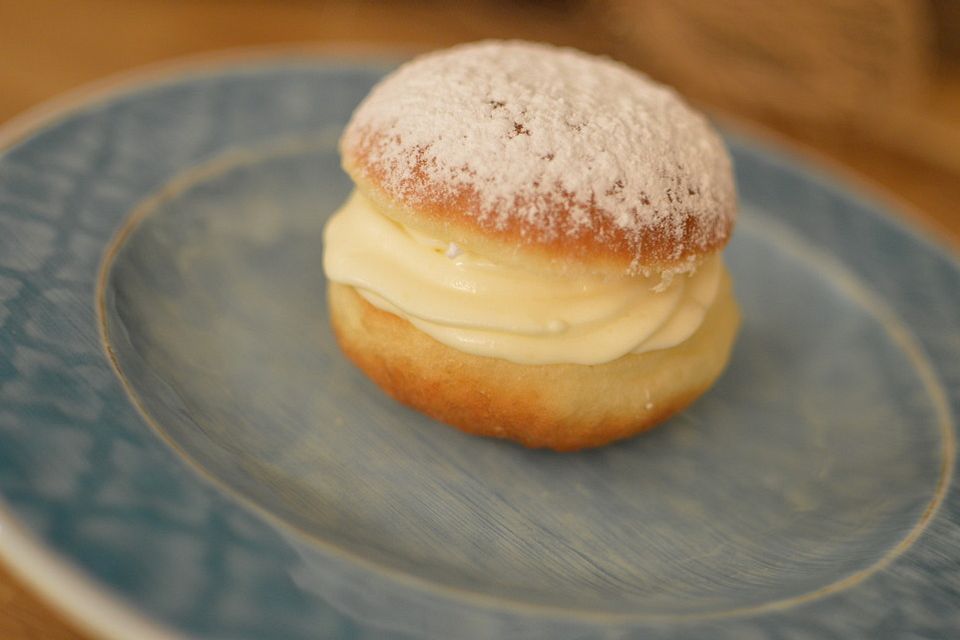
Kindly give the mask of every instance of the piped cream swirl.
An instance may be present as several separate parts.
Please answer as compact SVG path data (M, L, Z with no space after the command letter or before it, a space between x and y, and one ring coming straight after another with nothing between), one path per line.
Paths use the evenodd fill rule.
M719 255L709 256L693 274L676 276L664 287L658 278L628 277L611 278L550 276L492 263L448 243L425 237L387 218L366 198L356 190L325 227L324 269L329 280L351 286L371 304L410 321L415 327L447 346L472 354L500 358L523 364L601 364L631 353L641 353L678 345L694 334L717 296L724 268Z

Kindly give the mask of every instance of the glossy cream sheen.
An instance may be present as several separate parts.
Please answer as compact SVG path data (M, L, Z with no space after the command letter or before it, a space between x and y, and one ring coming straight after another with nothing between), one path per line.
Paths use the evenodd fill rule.
M665 288L658 278L552 277L492 263L449 244L413 232L381 214L369 200L356 191L328 223L325 231L324 269L329 280L351 286L374 306L398 315L443 344L471 354L501 358L521 364L601 364L631 353L641 353L678 345L695 333L717 296L725 269L718 254L710 257L691 275L676 276Z

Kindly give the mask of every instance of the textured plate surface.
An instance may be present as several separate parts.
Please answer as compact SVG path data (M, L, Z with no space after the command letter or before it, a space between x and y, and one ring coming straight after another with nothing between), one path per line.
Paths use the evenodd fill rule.
M391 403L341 357L327 328L320 258L322 223L351 188L336 162L335 139L351 110L385 67L317 59L287 59L193 74L137 88L61 117L0 157L0 489L9 518L84 572L100 588L173 632L204 637L798 637L943 637L960 626L960 504L954 484L954 423L960 397L960 272L954 260L880 212L878 206L742 138L730 137L744 212L727 255L746 320L728 373L690 410L651 434L597 451L563 456L465 436ZM97 304L108 344L126 389L101 351ZM97 290L100 254L110 246Z

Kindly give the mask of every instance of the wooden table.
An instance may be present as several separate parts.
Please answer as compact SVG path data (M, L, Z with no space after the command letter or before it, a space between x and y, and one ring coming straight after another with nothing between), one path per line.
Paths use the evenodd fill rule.
M589 12L568 16L569 3L524 2L517 5L499 1L420 2L310 2L306 0L272 1L268 0L181 2L158 0L0 0L0 123L53 96L110 74L177 56L227 48L296 43L370 43L378 46L433 47L486 37L516 37L568 44L600 53L608 49L609 33ZM782 129L781 133L800 140L823 156L882 186L912 206L911 214L923 225L960 245L960 177L920 160L903 156L865 142ZM0 565L0 638L12 640L77 640L91 637L65 619Z

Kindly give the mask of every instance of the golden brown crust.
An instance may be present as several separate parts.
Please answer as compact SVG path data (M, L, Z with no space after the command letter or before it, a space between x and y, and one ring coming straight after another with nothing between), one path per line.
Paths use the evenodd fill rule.
M468 433L509 439L530 447L547 447L563 452L598 446L645 431L687 406L707 389L725 368L739 322L739 313L727 280L722 291L698 332L677 347L641 354L631 354L602 365L526 365L464 353L437 342L400 317L372 306L350 287L330 282L328 292L332 327L344 353L377 384L398 401Z
M355 145L343 144L341 148L343 167L359 188L385 215L406 226L431 236L455 243L476 254L502 264L520 264L536 270L569 273L648 274L691 271L705 255L721 250L726 244L734 228L735 210L732 202L716 202L717 212L689 209L683 215L679 237L662 226L649 226L630 233L612 223L612 216L603 214L594 204L577 202L568 194L545 191L537 197L537 209L552 222L550 227L526 224L521 216L507 215L497 218L483 215L480 194L471 187L433 184L417 164L423 161L411 156L408 171L412 177L407 193L430 194L430 199L418 198L415 206L405 201L404 194L390 194L383 186L392 167L383 166L370 151L390 142L375 133L352 136ZM527 202L518 196L513 203L515 210L523 209ZM577 225L584 214L593 222L589 226Z

